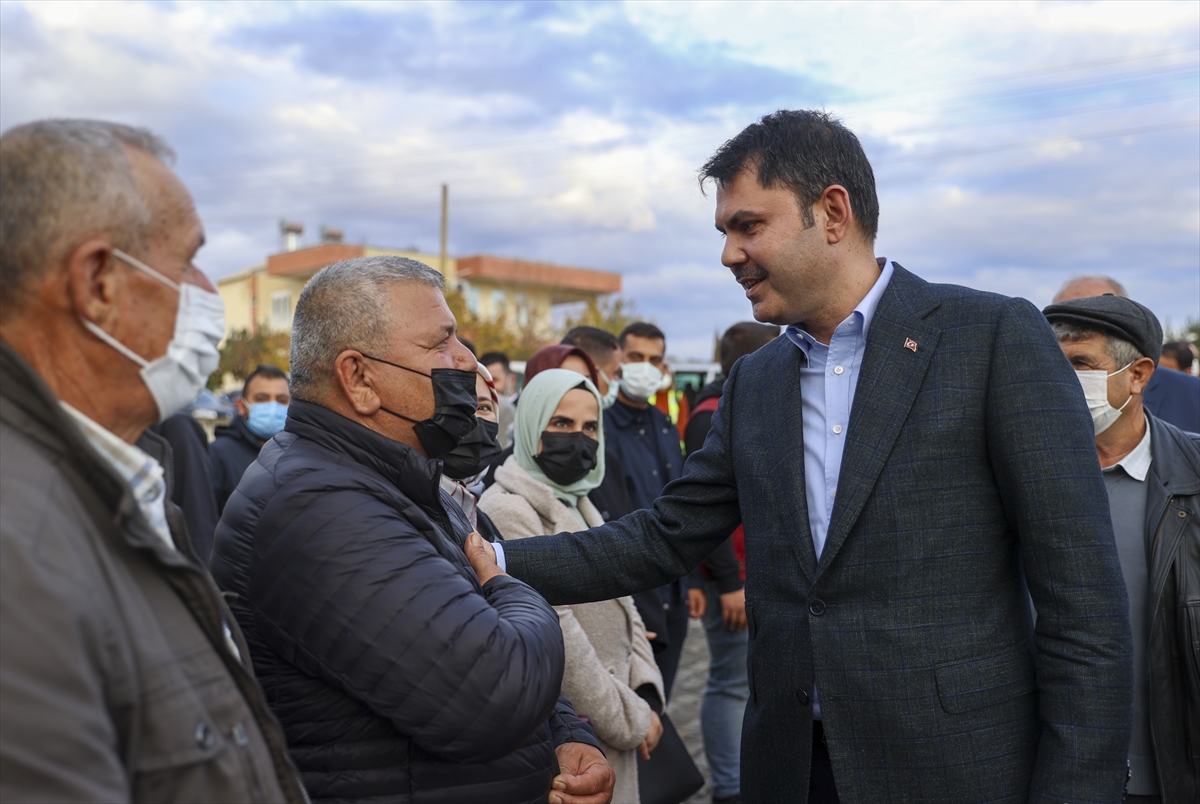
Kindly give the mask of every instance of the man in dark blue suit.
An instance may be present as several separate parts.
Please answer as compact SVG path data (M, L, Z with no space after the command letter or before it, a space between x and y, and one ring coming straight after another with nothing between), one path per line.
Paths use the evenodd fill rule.
M696 567L739 523L744 524L750 695L743 726L742 797L748 801L1072 802L1120 802L1130 733L1132 668L1127 600L1084 395L1045 320L1029 302L925 281L873 252L879 214L873 174L856 136L824 112L792 111L770 114L722 146L701 171L717 185L716 225L725 237L722 260L745 290L756 320L786 325L785 336L735 363L705 443L652 507L596 529L505 544L507 568L557 604L609 598L662 584Z

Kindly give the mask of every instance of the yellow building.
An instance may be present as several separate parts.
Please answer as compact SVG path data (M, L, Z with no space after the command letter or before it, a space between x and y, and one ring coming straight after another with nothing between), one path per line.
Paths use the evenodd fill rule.
M544 340L552 336L552 306L584 301L621 290L621 274L485 255L477 255L458 259L447 257L444 271L448 286L461 290L472 313L493 320L505 312L510 326ZM410 257L440 270L439 255L396 249L328 242L271 255L265 261L217 281L217 287L226 307L226 336L237 330L290 332L296 302L305 283L321 268L338 261L363 256L390 255Z

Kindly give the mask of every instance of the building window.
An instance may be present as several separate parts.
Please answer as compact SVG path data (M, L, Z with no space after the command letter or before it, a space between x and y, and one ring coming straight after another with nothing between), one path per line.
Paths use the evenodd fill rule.
M505 313L507 306L507 298L505 293L500 290L494 290L491 292L490 305L490 316L493 321Z
M522 328L527 328L529 324L530 310L530 301L528 295L523 293L518 293L515 298L517 322L518 326Z
M469 312L476 316L480 315L481 297L481 293L477 287L465 286L465 294L466 304Z
M291 329L292 311L292 294L290 290L279 290L271 293L271 317L270 324L273 331L287 331Z

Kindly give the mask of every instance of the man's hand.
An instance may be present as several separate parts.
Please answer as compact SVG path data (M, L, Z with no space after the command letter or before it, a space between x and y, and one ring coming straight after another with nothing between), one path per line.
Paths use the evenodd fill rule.
M651 752L655 749L662 736L664 730L659 715L653 711L650 711L651 725L649 733L637 749L641 754L644 759L649 760Z
M596 748L585 743L568 742L558 746L555 750L560 766L561 773L554 778L548 800L552 804L610 804L615 783L615 773L601 752Z
M747 626L745 603L745 593L744 588L736 591L719 595L722 612L722 619L725 626L728 630L738 632L744 630Z
M696 588L688 588L688 603L689 615L691 619L698 619L704 616L706 609L707 599L703 590Z
M491 545L476 532L472 532L467 538L465 546L465 554L476 573L481 586L494 577L507 574L497 565L495 552Z

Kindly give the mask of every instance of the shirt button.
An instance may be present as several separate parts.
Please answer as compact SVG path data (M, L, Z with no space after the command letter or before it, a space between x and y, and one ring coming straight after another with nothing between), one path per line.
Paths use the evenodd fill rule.
M823 601L819 599L814 599L809 607L810 612L815 616L820 616L826 611L826 607Z
M657 470L652 470L652 474L653 476L657 476L658 474Z
M836 435L842 433L843 429L842 425L836 425L832 428L832 432Z
M645 430L643 429L639 429L639 435L645 435Z
M809 704L809 695L804 689L800 689L796 691L796 696L799 702L803 705Z
M833 370L835 374L839 375L843 374L844 370L845 369L841 366L836 366Z

